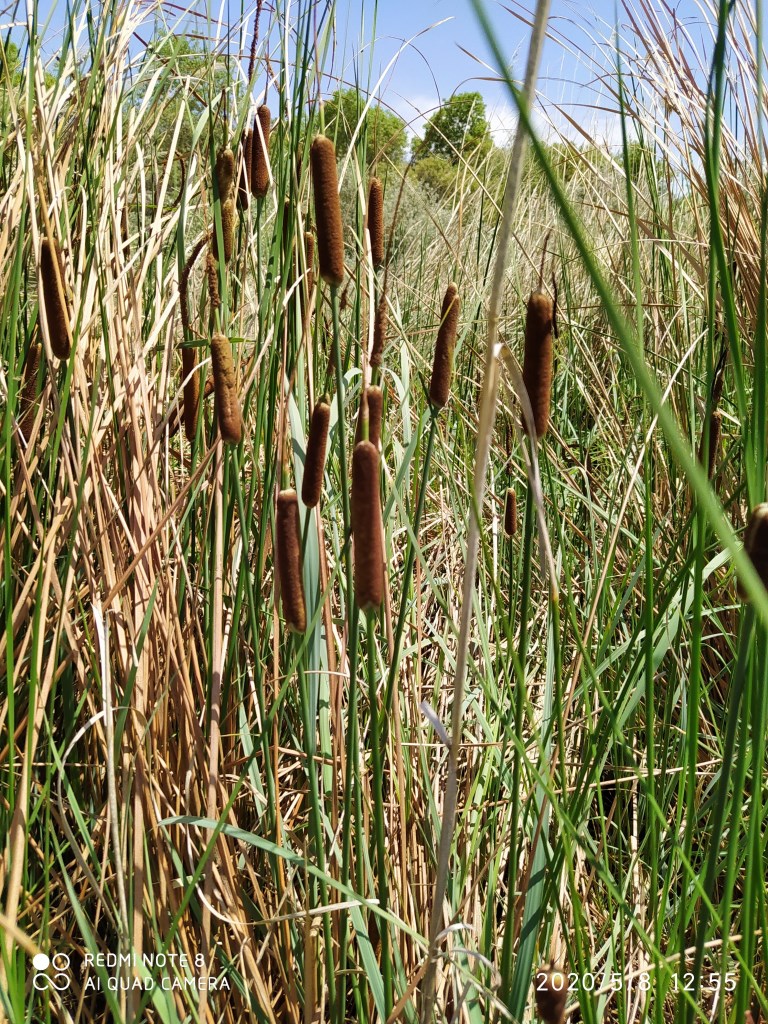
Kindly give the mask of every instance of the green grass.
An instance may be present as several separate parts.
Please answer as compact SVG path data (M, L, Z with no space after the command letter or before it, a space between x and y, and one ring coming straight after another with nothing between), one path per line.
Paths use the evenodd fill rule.
M490 1021L530 1019L535 970L552 960L576 977L566 1008L590 1024L711 1020L731 1024L766 1011L766 730L768 726L768 596L739 540L750 509L766 497L766 195L760 173L763 117L750 118L763 76L749 55L763 38L750 14L713 6L710 49L698 51L651 6L633 32L586 54L623 116L621 148L554 146L537 138L522 107L527 152L506 260L501 206L508 152L457 153L455 176L433 191L405 164L366 165L366 125L340 163L346 282L309 289L303 237L315 221L308 145L327 126L320 98L333 92L333 52L349 12L303 2L260 12L252 83L247 82L254 10L221 31L212 16L198 18L193 52L153 12L109 2L97 18L76 0L53 51L38 20L3 31L0 73L0 277L2 700L0 704L1 1014L13 1021ZM381 485L388 586L380 613L361 613L354 600L349 473L374 308L387 296ZM188 276L189 329L180 324L178 281L199 238L222 227L212 168L222 145L236 146L265 95L273 115L270 194L238 212L232 263L214 268L221 306L210 308L205 243ZM273 535L277 489L300 486L311 410L324 391L332 401L322 504L300 512L307 632L287 634L277 593ZM533 454L519 428L524 314L544 254L544 283L556 276L559 313L550 431ZM182 400L181 346L190 346L206 378L213 331L231 338L245 430L240 446L219 444L213 398L202 399L193 443L170 429ZM66 364L52 357L37 290L40 238L61 241L75 347ZM438 415L426 396L443 293L454 279L462 300L451 401ZM385 182L386 269L375 274L367 259L364 201L372 172ZM726 352L722 444L711 481L697 460L722 350ZM110 991L109 980L132 972L98 963L98 954L174 954L173 963L138 969L155 987ZM506 69L504 11L475 5L495 66ZM37 982L32 955L69 955L66 990ZM28 416L24 360L38 339L45 347ZM502 531L506 487L517 489L521 530L509 540ZM485 359L496 260L500 356ZM353 77L376 93L374 48L360 46ZM497 415L481 416L480 388L498 373ZM201 976L217 979L211 992L184 983ZM444 798L454 772L456 822ZM440 835L451 839L439 870Z

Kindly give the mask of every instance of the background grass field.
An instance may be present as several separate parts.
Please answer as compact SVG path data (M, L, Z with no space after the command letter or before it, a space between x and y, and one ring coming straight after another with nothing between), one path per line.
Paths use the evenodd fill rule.
M571 973L569 1021L758 1021L766 1002L766 729L768 717L768 598L739 541L751 509L766 498L766 208L761 5L702 7L704 31L688 32L662 4L625 5L616 38L583 57L621 115L624 145L609 151L588 138L529 143L509 246L500 314L499 399L483 503L459 735L451 734L461 610L491 289L508 153L490 145L455 149L446 166L393 158L363 107L376 91L370 47L358 54L359 107L352 125L329 120L330 66L344 9L308 1L186 20L186 39L149 4L75 1L60 10L63 43L52 59L41 35L42 5L5 12L0 90L0 284L2 696L0 731L2 1014L20 1021L416 1021L430 1013L423 996L450 746L458 755L458 806L438 941L434 1020L478 1023L531 1017L534 971L551 960ZM383 296L389 316L382 370L381 496L388 587L380 614L361 613L354 600L349 522L349 468L376 307ZM300 511L307 633L287 633L275 584L274 531L277 489L301 486L310 413L323 391L331 395L331 427L320 508ZM538 446L539 497L527 483L531 456L515 391L527 301L541 268L559 303L550 431ZM237 146L263 101L272 109L269 194L238 209L232 262L213 265L221 306L210 304L204 234L222 231L222 198L212 176L218 150ZM322 129L338 140L346 282L333 291L308 262L305 235L315 223L308 146ZM245 432L237 447L219 443L213 396L202 399L192 442L175 426L183 398L182 349L210 375L210 337L220 328L231 341ZM68 360L55 359L40 301L41 239L59 240L74 349ZM455 280L462 304L450 399L438 414L426 399L444 291ZM386 266L373 270L365 217L369 177L384 181ZM503 69L506 10L491 9L489 60ZM503 532L504 495L516 491L521 527L512 539ZM709 476L709 421L717 403L723 427ZM98 955L134 953L148 966L112 966ZM23 369L37 343L43 352L36 374ZM187 292L189 327L181 326L179 288ZM31 957L43 951L54 963L36 973ZM737 596L735 565L750 601Z

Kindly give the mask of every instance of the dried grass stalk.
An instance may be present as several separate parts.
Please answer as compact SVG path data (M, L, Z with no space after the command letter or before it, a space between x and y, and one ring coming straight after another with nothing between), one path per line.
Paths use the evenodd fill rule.
M342 283L344 275L344 256L343 233L338 187L336 160L333 142L323 135L319 135L312 142L310 156L315 205L315 216L320 275L330 285L337 287Z
M523 379L531 405L537 439L545 436L548 430L553 363L553 302L547 294L541 291L534 291L528 301L525 329L525 346L523 372ZM522 425L523 429L527 434L527 425L523 416Z
M47 238L43 238L41 244L40 264L41 284L45 315L52 351L57 358L64 360L69 357L71 350L70 317L64 290L61 253L57 242L51 243Z
M254 124L252 146L251 169L251 188L253 196L257 198L264 198L267 194L269 187L269 147L271 127L271 113L267 105L262 105L258 108Z
M517 506L516 493L513 488L508 488L506 492L505 504L504 525L505 534L509 537L513 536L517 533L518 525Z
M304 505L308 508L312 508L319 504L322 492L324 469L330 418L330 407L328 395L323 395L315 406L312 416L307 445L301 494Z
M238 445L242 438L242 420L230 342L223 334L215 333L211 342L212 364L217 416L220 434L224 443Z
M306 612L301 561L301 544L299 511L296 490L287 489L279 492L277 500L276 529L277 567L283 614L288 630L303 633L306 629Z
M369 182L368 201L368 226L370 238L372 261L374 268L379 268L384 262L384 235L383 212L383 187L381 181L376 177L372 177Z
M443 408L448 400L453 369L453 361L460 307L460 303L456 283L450 283L445 293L441 311L441 321L436 342L429 393L432 405L437 409Z
M384 570L382 540L382 525L379 482L379 451L370 440L362 440L355 445L352 464L351 516L354 545L354 578L355 598L361 610L366 611L379 608L383 600L384 588Z

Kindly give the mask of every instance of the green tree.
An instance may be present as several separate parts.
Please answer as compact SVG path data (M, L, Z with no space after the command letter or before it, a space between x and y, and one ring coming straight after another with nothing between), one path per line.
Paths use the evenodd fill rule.
M453 94L426 123L422 140L415 144L414 155L417 160L436 156L455 161L457 154L466 156L479 150L486 151L491 145L490 132L483 98L477 91Z
M366 162L370 166L383 158L399 164L404 158L407 142L405 124L401 118L373 103L366 114L364 123L359 131L366 130ZM336 91L324 106L325 133L335 139L337 153L341 155L347 152L365 106L365 97L353 88Z

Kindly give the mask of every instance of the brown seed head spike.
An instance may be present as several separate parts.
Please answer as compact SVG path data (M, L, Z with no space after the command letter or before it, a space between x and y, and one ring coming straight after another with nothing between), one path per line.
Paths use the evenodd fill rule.
M311 168L315 202L315 216L320 275L328 284L337 287L342 283L344 275L344 246L335 152L333 141L322 135L317 135L312 143L310 153Z
M185 432L188 442L192 445L195 435L200 392L200 372L195 368L195 352L190 348L184 346L181 350L182 356L182 371L184 382L184 397L183 412Z
M280 588L283 614L288 630L303 633L306 629L306 612L301 561L301 544L299 511L296 490L287 489L279 492L277 500L276 528L277 570Z
M230 197L234 181L235 171L235 159L233 151L229 148L224 148L218 152L215 168L215 172L218 194L222 203Z
M513 488L508 488L506 492L504 526L505 534L509 537L514 536L517 532L517 506L516 493Z
M380 443L383 405L383 393L380 387L373 385L366 388L364 402L361 403L357 419L355 439L356 444L363 439L363 413L367 410L368 428L368 439L378 448Z
M384 236L383 213L383 189L381 181L376 177L372 177L369 182L368 205L368 224L371 246L372 261L374 268L378 268L384 263Z
M54 243L55 249L47 238L43 238L41 244L40 264L41 282L46 320L52 349L55 356L61 360L68 359L71 349L71 337L69 327L69 315L64 290L64 284L61 272L61 258L58 243Z
M41 342L33 341L30 345L24 365L23 382L19 403L20 423L20 429L26 441L28 442L35 415L37 388L37 379L42 349Z
M744 536L744 547L752 562L754 567L764 586L768 587L768 503L762 503L753 508L747 524ZM739 583L738 592L742 600L747 600L747 594Z
M357 602L362 611L378 609L384 599L384 571L382 541L382 526L379 481L379 451L370 441L363 440L356 444L353 453L351 499L352 525L354 545L354 587Z
M235 200L231 197L222 202L221 208L222 233L224 248L224 262L227 263L231 260L234 244L234 234L236 214L235 211ZM217 233L214 228L213 235L213 249L214 257L218 260L218 238Z
M251 188L253 196L257 198L264 198L267 194L269 187L269 161L268 157L271 126L271 113L267 105L261 105L258 109L254 123L251 162Z
M525 329L525 346L523 372L523 379L531 404L537 439L543 437L547 432L549 421L549 413L553 363L553 303L548 295L540 291L534 291L528 301ZM523 416L522 425L523 429L527 434L527 425Z
M386 296L384 295L380 300L376 308L374 320L373 345L370 360L370 366L376 367L381 365L383 352L386 340L386 336L388 321L388 313Z
M301 495L302 501L307 508L313 508L319 504L322 492L323 478L330 417L330 406L327 394L323 395L315 406L312 416L307 445Z
M222 439L227 444L239 444L242 438L242 420L230 344L225 336L217 333L213 335L211 343L212 363L218 425Z
M548 969L541 969L534 976L535 997L537 1012L544 1024L562 1024L568 991L568 977L561 971L552 967Z
M240 145L240 170L238 184L237 202L240 209L248 209L250 201L250 179L251 173L252 151L253 132L249 129L242 137Z
M454 352L460 308L460 301L456 285L452 282L446 290L441 311L441 320L436 343L429 393L431 402L435 409L442 409L448 400L453 367Z

